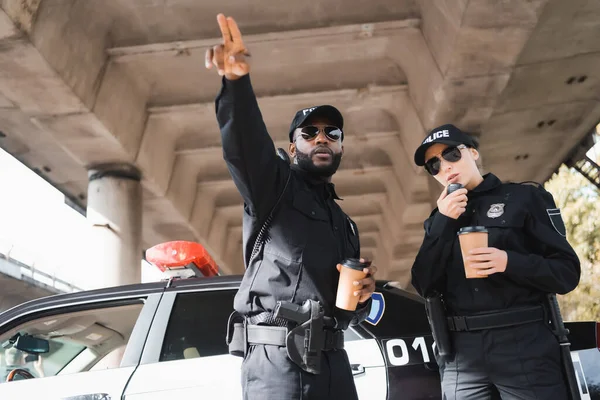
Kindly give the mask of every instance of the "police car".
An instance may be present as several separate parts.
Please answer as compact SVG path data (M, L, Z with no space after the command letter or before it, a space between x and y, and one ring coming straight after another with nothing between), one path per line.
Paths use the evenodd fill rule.
M77 400L124 399L196 399L201 398L240 399L240 357L230 356L225 342L227 321L242 277L236 276L218 276L214 262L199 245L182 242L172 242L154 248L154 263L168 274L205 275L185 279L173 278L160 282L132 285L47 297L22 304L0 315L0 399L54 399ZM439 399L441 395L433 342L421 299L385 281L378 281L369 318L361 324L350 328L345 335L345 343L360 398L372 400L387 399ZM598 340L600 325L595 322L570 324L573 359L582 399L600 399L600 347Z

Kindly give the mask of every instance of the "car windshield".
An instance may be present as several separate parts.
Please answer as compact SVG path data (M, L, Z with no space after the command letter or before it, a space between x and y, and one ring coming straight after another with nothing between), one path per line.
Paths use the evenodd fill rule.
M6 348L0 348L0 383L4 383L10 372L16 369L21 369L28 372L37 378L56 375L86 348L85 346L69 342L62 341L58 339L48 339L49 347L49 352L41 354L36 354L17 349L11 345ZM13 380L19 380L20 376L16 376Z

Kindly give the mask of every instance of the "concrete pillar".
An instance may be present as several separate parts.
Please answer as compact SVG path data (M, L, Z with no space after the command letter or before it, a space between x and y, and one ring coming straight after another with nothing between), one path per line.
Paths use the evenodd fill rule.
M98 288L141 282L142 232L142 202L141 173L137 168L129 164L121 163L111 163L92 166L88 171L89 182L88 187L87 218L91 227L90 241L89 246L91 250L88 262L91 266L90 273L95 275L93 279L93 287Z

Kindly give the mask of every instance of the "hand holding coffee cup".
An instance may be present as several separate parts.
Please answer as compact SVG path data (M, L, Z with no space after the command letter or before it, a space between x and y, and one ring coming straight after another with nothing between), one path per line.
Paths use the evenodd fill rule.
M466 279L479 278L484 278L488 276L477 274L478 269L474 266L478 261L471 258L471 251L475 249L487 248L488 244L488 232L486 228L482 226L467 226L469 227L464 227L459 230L458 234L465 272Z
M441 194L437 201L438 210L442 214L452 219L456 219L465 212L468 200L467 195L468 191L464 188L459 184L450 184ZM456 186L460 185L460 187Z
M336 307L344 310L355 311L359 302L363 303L370 298L375 289L375 282L374 275L377 269L371 262L363 259L346 259L336 266L340 274L336 298Z
M491 247L480 247L471 250L467 260L470 264L471 269L480 277L486 277L495 273L500 273L506 271L508 260L508 255L506 251Z

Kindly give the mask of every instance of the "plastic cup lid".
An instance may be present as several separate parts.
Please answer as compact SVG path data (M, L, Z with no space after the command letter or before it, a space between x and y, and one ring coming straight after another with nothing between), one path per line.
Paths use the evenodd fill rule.
M467 226L469 227L464 227L459 230L458 234L477 233L487 233L488 231L486 227L482 226Z
M341 264L346 267L352 269L361 271L367 266L363 263L361 263L358 259L345 259Z

